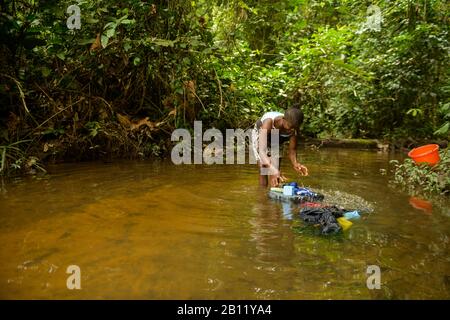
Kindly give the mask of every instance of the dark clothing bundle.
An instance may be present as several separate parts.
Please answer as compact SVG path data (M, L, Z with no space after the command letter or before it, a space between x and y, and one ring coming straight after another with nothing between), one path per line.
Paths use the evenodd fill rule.
M341 229L341 227L336 219L342 217L347 210L341 209L335 206L329 206L327 207L305 207L300 210L300 216L307 224L316 225L320 225L322 234L330 234L339 232Z

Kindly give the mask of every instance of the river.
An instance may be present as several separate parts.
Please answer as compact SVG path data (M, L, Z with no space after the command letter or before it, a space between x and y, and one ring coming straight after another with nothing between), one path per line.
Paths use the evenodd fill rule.
M258 186L257 168L250 165L174 165L167 161L123 161L50 165L48 175L13 179L3 182L0 198L0 298L7 299L422 299L450 299L450 265L449 246L450 224L449 201L432 203L432 209L420 210L411 206L409 196L398 188L390 186L389 160L402 158L398 155L371 151L329 148L319 150L299 149L299 160L309 167L310 177L297 177L285 160L282 167L286 176L325 194L327 202L355 207L369 207L347 232L336 236L319 236L314 227L305 226L298 216L298 208L284 205L268 198L266 190ZM69 265L79 266L81 273L81 290L69 290L66 285ZM375 264L381 269L381 289L369 289L367 267ZM387 169L388 175L382 175L380 170Z

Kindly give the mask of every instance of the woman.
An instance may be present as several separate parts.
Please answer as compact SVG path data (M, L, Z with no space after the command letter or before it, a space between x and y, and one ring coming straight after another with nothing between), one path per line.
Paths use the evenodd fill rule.
M261 186L267 186L268 182L267 176L262 169L267 167L269 174L269 180L272 187L277 186L286 180L281 174L280 169L280 155L277 160L272 157L268 144L273 129L278 129L280 146L284 141L289 141L289 150L288 155L294 170L303 175L308 175L308 169L297 161L297 135L298 129L303 121L303 113L295 106L286 110L284 114L279 112L266 112L256 123L252 133L252 141L253 151L260 169L259 181Z

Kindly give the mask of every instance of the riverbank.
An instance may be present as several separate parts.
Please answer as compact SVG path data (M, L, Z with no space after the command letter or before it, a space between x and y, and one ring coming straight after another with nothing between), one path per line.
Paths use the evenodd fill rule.
M157 159L169 157L175 143L168 140L159 144L149 142L137 145L129 139L127 144L122 145L111 143L111 140L98 140L104 144L87 145L83 144L75 144L56 139L36 144L29 141L25 141L7 146L0 146L0 175L34 174L45 171L45 167L49 164L66 163L71 163L100 160L106 162L121 159ZM418 146L431 143L437 143L442 150L448 146L448 140L417 140L411 139L397 140L375 139L344 139L330 138L326 139L308 138L301 138L298 145L313 149L330 148L361 149L376 150L384 152L398 151L406 154L411 149ZM209 143L202 142L204 149Z
M344 148L357 149L373 149L385 151L394 150L402 152L406 152L413 148L427 144L438 144L441 149L448 147L448 141L444 140L424 140L404 139L400 140L396 139L389 140L383 139L338 139L336 138L322 139L307 138L300 142L306 145L312 147Z

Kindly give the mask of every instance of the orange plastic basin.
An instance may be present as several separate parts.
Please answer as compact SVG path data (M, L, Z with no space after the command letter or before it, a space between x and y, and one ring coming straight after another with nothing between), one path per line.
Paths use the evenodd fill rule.
M408 153L408 156L413 159L414 163L428 163L429 165L433 165L437 164L440 160L439 151L439 145L435 144L431 144L423 146L416 148L415 148Z

